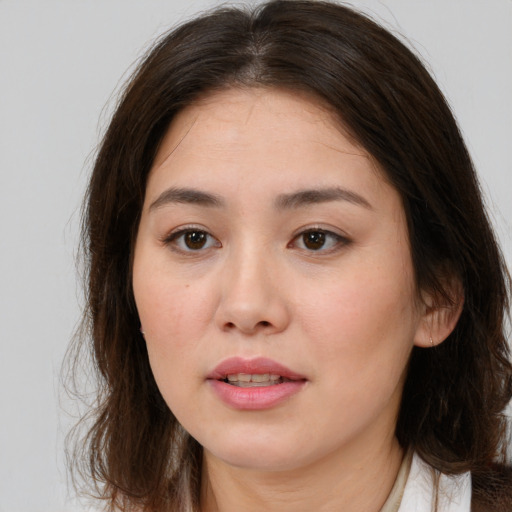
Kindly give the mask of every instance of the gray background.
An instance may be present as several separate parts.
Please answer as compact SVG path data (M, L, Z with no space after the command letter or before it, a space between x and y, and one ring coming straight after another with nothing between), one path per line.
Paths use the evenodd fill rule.
M75 267L80 202L96 145L108 119L115 96L111 95L148 43L168 27L217 2L174 0L0 0L0 310L1 328L0 383L0 512L55 512L83 510L67 492L62 439L72 420L62 411L74 409L61 393L60 368L65 349L80 315L81 294ZM481 177L483 188L510 266L512 259L512 159L509 154L512 141L512 0L354 0L353 5L373 13L389 27L407 37L429 65L450 102L464 132Z

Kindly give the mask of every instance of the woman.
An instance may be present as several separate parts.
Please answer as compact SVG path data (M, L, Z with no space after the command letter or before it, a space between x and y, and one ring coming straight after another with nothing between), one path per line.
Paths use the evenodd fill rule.
M272 1L249 12L234 8L218 10L183 25L161 39L131 79L102 143L90 183L83 229L88 259L88 311L95 358L102 386L94 423L87 438L87 472L112 509L153 511L306 510L424 511L511 510L512 496L506 461L506 422L503 411L511 397L511 368L504 327L508 303L508 275L484 210L471 160L444 97L416 57L389 33L359 13L329 2Z

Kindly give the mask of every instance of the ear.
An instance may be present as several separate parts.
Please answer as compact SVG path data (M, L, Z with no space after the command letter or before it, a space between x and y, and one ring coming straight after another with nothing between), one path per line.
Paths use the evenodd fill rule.
M419 347L428 348L438 345L444 341L453 331L460 317L464 303L464 293L462 285L459 279L452 278L444 282L445 297L439 297L439 294L429 293L422 293L420 309L422 315L414 339L414 344Z

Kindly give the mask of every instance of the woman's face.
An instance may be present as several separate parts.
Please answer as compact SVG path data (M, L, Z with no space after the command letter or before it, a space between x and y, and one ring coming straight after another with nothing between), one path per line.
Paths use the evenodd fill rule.
M277 90L259 89L230 89L207 97L182 111L175 119L161 145L150 174L136 243L133 272L134 292L154 376L165 401L186 430L204 446L206 456L239 467L273 470L298 468L330 456L356 454L392 443L407 361L414 343L424 344L425 322L415 287L404 212L398 193L390 186L367 153L343 135L330 114L311 98Z

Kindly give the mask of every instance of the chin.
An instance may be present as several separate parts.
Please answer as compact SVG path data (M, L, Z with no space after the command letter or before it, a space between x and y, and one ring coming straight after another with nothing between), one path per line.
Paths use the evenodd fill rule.
M290 458L289 454L287 455L266 452L262 455L261 451L248 452L246 448L243 453L231 453L224 457L219 457L224 463L236 468L248 470L259 471L272 472L287 471L295 469L301 465L299 461Z
M234 442L233 439L228 439L224 445L217 444L210 449L205 446L205 451L226 464L236 468L260 471L281 471L294 469L300 466L305 462L301 456L298 460L297 448L288 445L281 440L276 440L260 442L254 440L242 439L238 442Z

